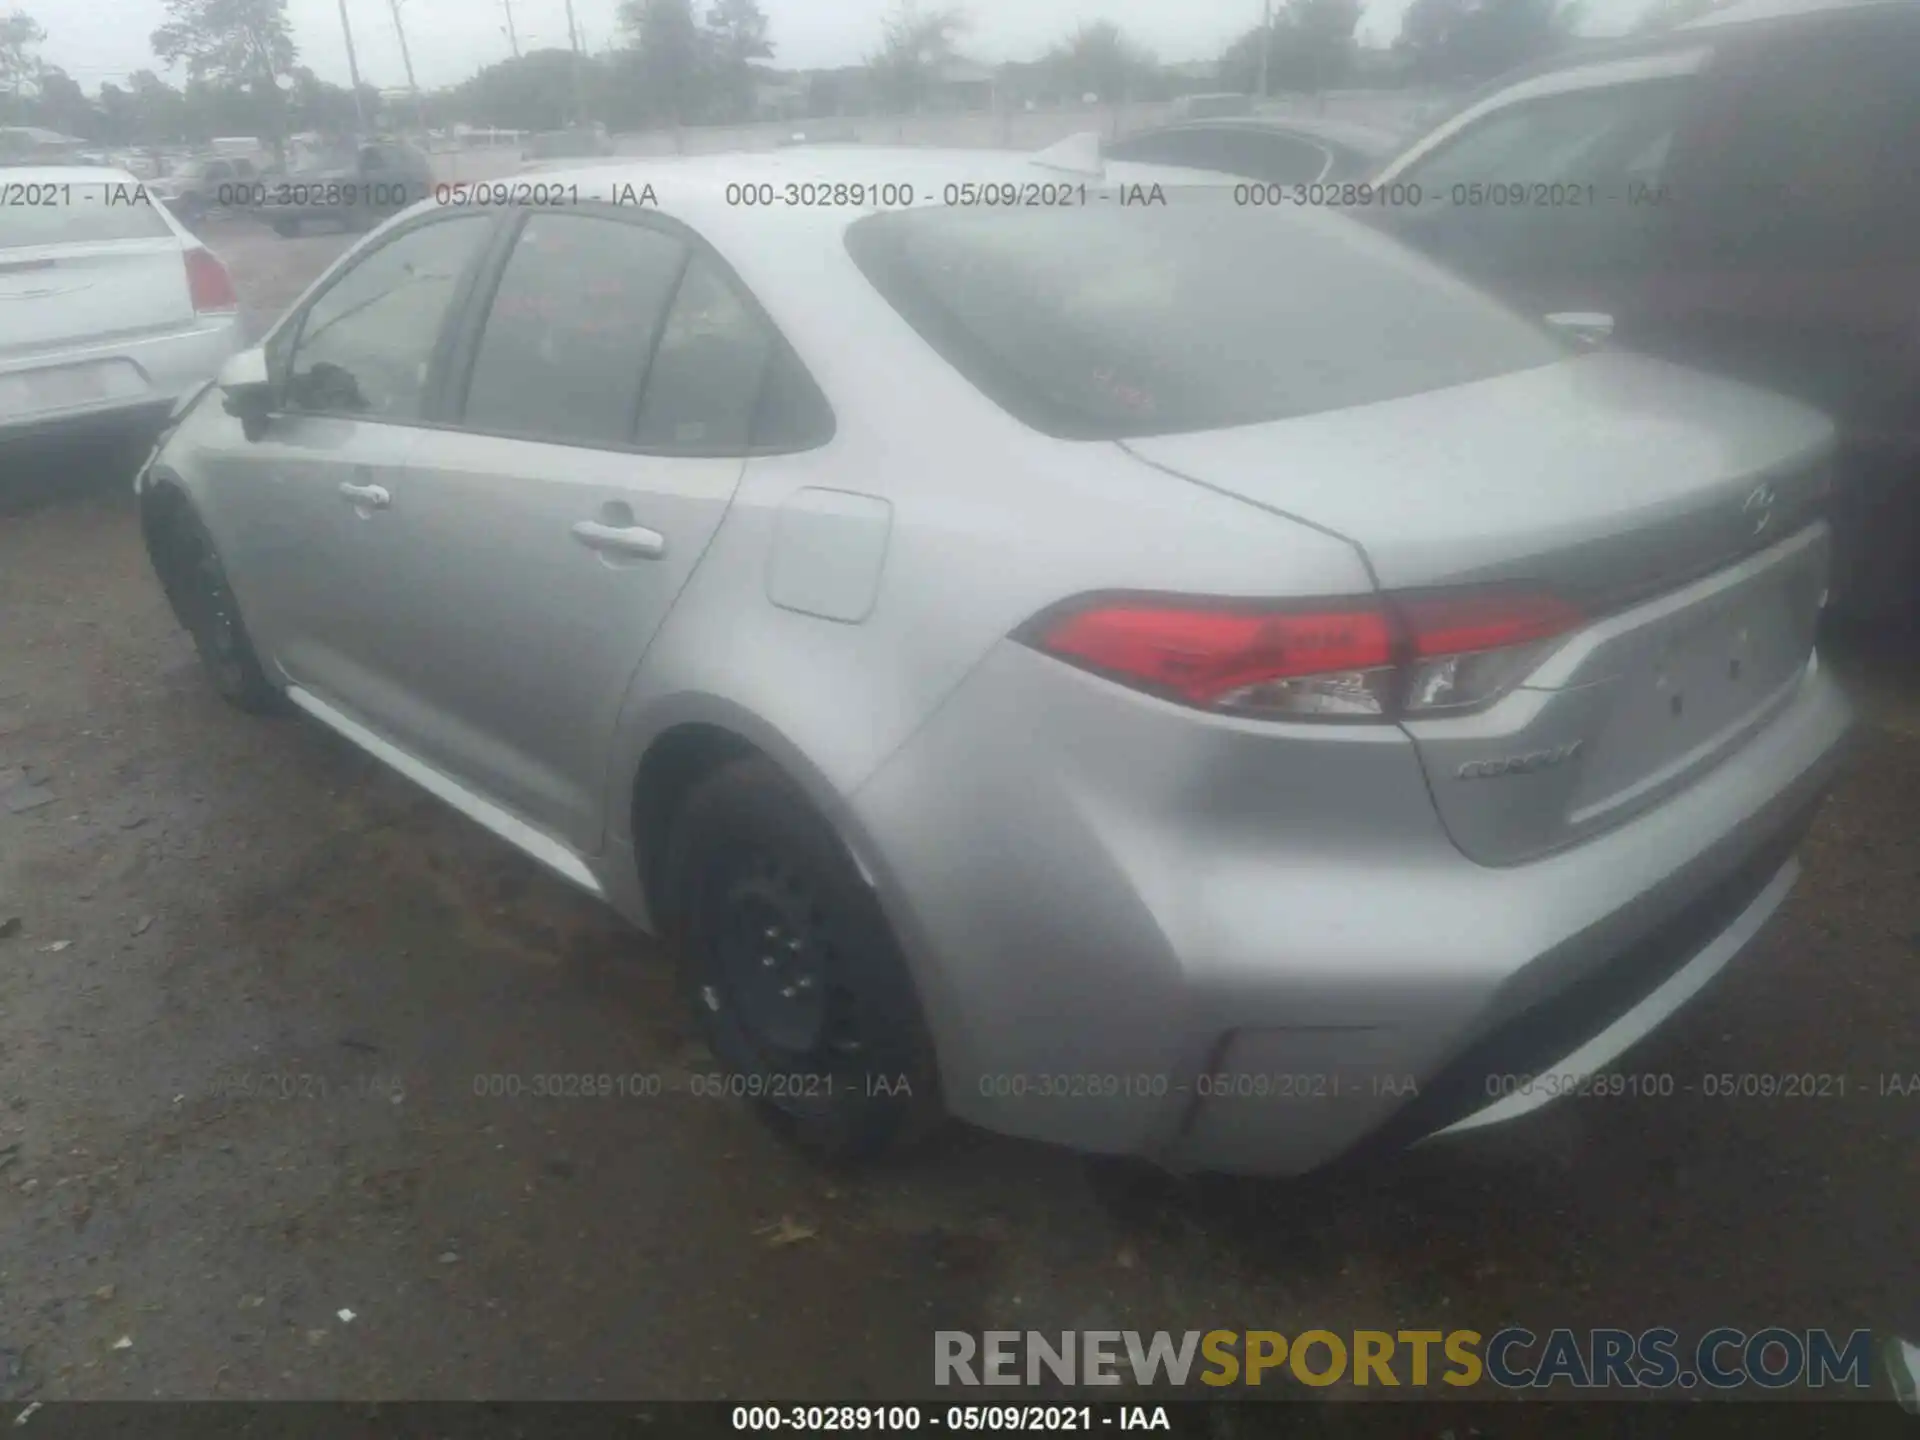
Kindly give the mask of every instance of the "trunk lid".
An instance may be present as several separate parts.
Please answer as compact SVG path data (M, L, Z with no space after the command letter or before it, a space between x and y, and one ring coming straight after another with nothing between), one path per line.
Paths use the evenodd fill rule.
M180 240L167 230L163 236L115 241L0 248L0 358L70 348L97 339L191 324L194 314Z
M1480 713L1407 721L1444 821L1461 850L1485 864L1511 864L1566 846L1644 811L1730 753L1789 698L1806 673L1826 584L1830 423L1808 407L1657 361L1611 351L1472 384L1268 425L1126 441L1136 455L1171 472L1340 535L1361 550L1383 591L1511 584L1556 593L1594 618L1548 653L1520 687Z

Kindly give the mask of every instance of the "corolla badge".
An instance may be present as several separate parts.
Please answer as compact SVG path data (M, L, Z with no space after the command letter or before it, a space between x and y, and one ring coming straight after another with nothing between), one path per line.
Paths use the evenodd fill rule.
M1762 484L1748 495L1742 505L1741 514L1751 536L1757 537L1765 533L1773 523L1776 493L1772 484Z
M1465 762L1456 768L1455 777L1462 780L1531 773L1560 765L1580 754L1584 741L1577 739L1560 745L1513 756Z

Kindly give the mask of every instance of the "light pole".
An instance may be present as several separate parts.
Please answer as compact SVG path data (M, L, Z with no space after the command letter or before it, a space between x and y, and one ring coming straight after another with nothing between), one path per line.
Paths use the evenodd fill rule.
M403 58L403 62L410 90L415 103L417 120L422 130L427 128L423 102L415 78L400 12L400 0L390 0L390 5Z
M565 5L572 56L572 74L576 122L582 125L586 124L579 34L575 22L573 0L567 0Z
M1268 98L1269 86L1269 59L1272 40L1272 0L1263 0L1263 17L1260 34L1258 93L1260 100L1264 102Z
M513 19L512 0L503 0L507 24L506 29L514 57L518 59L521 54Z
M362 136L367 132L360 86L360 78L348 14L345 0L339 0L339 11L347 53L357 130Z

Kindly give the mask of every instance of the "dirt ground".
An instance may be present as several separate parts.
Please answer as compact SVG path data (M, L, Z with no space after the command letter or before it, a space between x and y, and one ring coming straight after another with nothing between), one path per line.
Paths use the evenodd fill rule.
M1920 1073L1920 747L1911 664L1884 654L1850 662L1876 720L1806 849L1806 875L1776 926L1716 988L1635 1054L1635 1071L1841 1074L1845 1099L1589 1099L1332 1181L1180 1181L954 1128L914 1157L872 1172L827 1173L792 1154L733 1102L674 1095L562 1100L490 1098L487 1077L563 1073L679 1077L698 1067L659 956L604 912L309 722L245 718L214 698L150 575L122 481L74 467L72 497L0 521L0 1398L290 1397L899 1398L929 1391L934 1329L1432 1327L1861 1326L1920 1338L1920 1098L1880 1094L1883 1076ZM233 230L215 235L256 307L283 306L340 242Z

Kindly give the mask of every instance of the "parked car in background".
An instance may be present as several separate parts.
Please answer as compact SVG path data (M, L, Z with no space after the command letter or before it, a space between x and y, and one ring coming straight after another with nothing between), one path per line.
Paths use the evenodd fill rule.
M1191 120L1133 133L1103 144L1102 153L1118 161L1171 165L1212 171L1262 183L1290 185L1363 178L1396 151L1396 137L1362 127L1330 122L1259 117Z
M1850 714L1813 650L1829 536L1819 510L1833 427L1808 406L1643 356L1583 349L1339 213L1241 206L1221 178L1114 162L1076 173L1064 144L1041 156L863 147L685 158L649 207L611 202L660 175L655 162L557 172L566 204L475 209L424 204L346 254L176 427L138 483L153 564L222 693L244 708L292 703L681 951L686 997L719 1063L788 1130L829 1153L875 1150L945 1108L992 1129L1185 1167L1297 1172L1355 1151L1500 1119L1574 1090L1691 998L1754 937L1794 883L1796 846L1835 770ZM906 207L740 207L732 196L843 180Z
M137 447L157 433L176 401L199 391L243 343L240 306L224 265L162 206L139 194L140 181L126 171L100 167L12 168L5 175L9 203L0 206L0 446L27 440L74 437L121 439Z
M541 165L563 160L608 156L614 154L614 146L606 128L602 123L539 133L533 136L524 149L522 159L530 165Z
M1914 615L1920 601L1920 163L1920 4L1819 4L1766 0L1734 6L1655 37L1586 49L1509 77L1397 157L1377 175L1384 194L1419 192L1419 203L1368 207L1377 224L1533 315L1555 317L1588 336L1731 375L1810 401L1838 419L1842 446L1836 478L1836 604L1843 614L1867 620Z
M212 155L189 160L166 175L146 181L150 193L169 207L185 224L194 225L215 209L249 208L258 195L262 174L249 158Z
M1175 99L1170 108L1170 115L1175 120L1194 120L1244 116L1251 115L1253 107L1251 99L1247 94L1234 92L1185 95Z
M255 215L281 234L291 236L316 223L339 228L366 229L433 194L433 165L425 152L402 140L383 138L312 150L290 171L269 177L259 189Z

